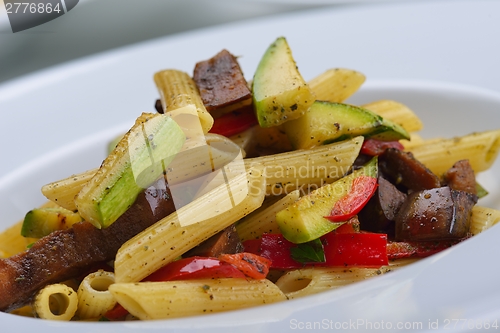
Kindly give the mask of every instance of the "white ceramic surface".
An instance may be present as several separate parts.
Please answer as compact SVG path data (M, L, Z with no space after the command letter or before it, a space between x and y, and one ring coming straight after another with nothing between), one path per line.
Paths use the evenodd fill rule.
M279 35L287 36L304 77L308 79L330 67L348 67L364 72L369 81L351 101L355 103L382 98L396 99L411 106L425 120L425 136L447 136L500 127L500 101L497 63L500 53L499 45L485 36L484 31L500 31L500 3L492 1L458 1L452 5L448 2L372 6L307 13L226 26L148 42L60 66L0 86L0 99L2 156L0 170L0 230L16 221L29 209L43 201L37 189L46 182L96 166L103 157L107 140L128 126L141 111L153 111L153 104L158 95L151 78L154 72L163 68L178 68L191 72L197 61L208 58L224 47L241 57L241 65L249 78L266 47ZM207 332L280 332L300 329L302 324L320 322L325 330L348 324L347 330L362 331L369 327L391 323L394 332L397 324L414 325L414 332L434 331L432 325L438 320L440 329L453 328L453 322L445 328L446 320L460 319L500 321L500 290L496 288L500 267L491 264L499 247L500 228L495 228L438 255L431 257L403 270L352 286L300 300L230 313L178 320L136 323L58 323L22 318L0 313L0 321L5 332L141 332L170 331L191 332L203 330ZM491 193L482 204L500 208L500 165L496 163L493 170L481 176L480 180Z

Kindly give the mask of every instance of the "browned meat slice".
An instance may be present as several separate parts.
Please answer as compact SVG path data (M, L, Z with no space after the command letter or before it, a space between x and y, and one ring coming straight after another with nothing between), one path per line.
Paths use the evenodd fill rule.
M374 232L380 232L387 233L389 237L394 237L394 223L395 217L399 209L405 200L407 196L396 188L394 185L382 177L378 177L378 187L374 195L358 215L361 229Z
M420 162L414 158L412 154L408 152L404 152L394 148L389 148L380 156L379 161L380 170L385 177L397 186L403 186L412 191L418 191L428 189L436 188L441 186L439 178Z
M196 247L187 252L184 256L187 257L196 256L213 257L217 257L222 254L232 254L241 252L243 249L243 247L235 227L234 225L233 225L226 228L220 232L205 241Z
M76 276L95 264L113 259L121 245L129 239L162 218L176 210L169 191L164 181L159 181L140 195L130 209L114 223L106 229L97 229L88 222L76 223L72 229L57 231L37 241L29 250L9 258L0 260L0 311L10 311L29 302L34 293L48 284L60 282Z
M193 78L200 92L201 97L208 111L216 118L221 115L251 104L252 98L251 93L236 58L226 50L223 50L211 59L197 63L194 70Z
M466 192L453 190L448 187L442 187L433 189L413 192L408 197L397 214L395 223L396 227L396 240L401 241L422 241L448 239L459 239L467 236L469 229L473 206L477 201L477 196Z
M472 194L477 195L475 174L468 160L460 160L453 165L444 175L445 180L448 186L453 189L467 192Z

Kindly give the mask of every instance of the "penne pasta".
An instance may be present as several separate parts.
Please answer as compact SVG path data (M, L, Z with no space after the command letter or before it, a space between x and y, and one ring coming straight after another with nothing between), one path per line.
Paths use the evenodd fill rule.
M340 68L334 68L326 71L308 82L309 87L315 95L317 100L336 102L342 102L356 92L365 81L366 77L361 73L353 70Z
M323 291L335 289L356 282L362 281L368 278L379 275L383 273L383 269L361 268L306 268L289 271L277 280L276 285L281 289L288 299L292 299L318 293Z
M298 150L285 153L246 159L244 164L248 167L254 165L262 165L265 171L265 175L267 182L266 193L269 195L279 195L289 193L297 189L306 194L309 189L313 189L334 181L342 177L349 171L361 148L363 141L363 137L359 136L351 139L336 143L320 146L307 150Z
M364 108L374 112L379 115L392 121L398 124L403 127L406 131L410 132L414 132L422 130L423 124L419 117L410 109L405 105L401 103L395 101L389 100L380 100L361 106Z
M500 130L487 131L475 133L456 138L439 140L429 142L425 141L420 145L409 147L409 151L411 151L416 158L437 175L441 175L445 172L456 162L463 159L468 159L475 173L487 170L494 162L500 150Z
M237 223L236 228L241 241L252 239L259 239L263 233L280 233L279 227L276 221L276 214L283 209L297 200L300 196L299 189L291 192L281 199L268 207L264 207L246 216Z
M41 190L43 195L48 199L66 209L73 211L78 211L75 202L75 198L78 193L92 178L96 173L98 169L93 169L82 173L73 175L69 177L43 186Z
M255 134L254 127L252 127L242 132L230 137L231 140L239 147L248 154L253 154L253 152L255 148Z
M472 215L470 225L470 232L474 235L478 234L488 229L500 221L500 211L495 209L490 208L476 205L472 210Z
M45 287L39 291L35 297L34 304L34 309L38 317L45 319L67 321L71 320L75 314L78 306L78 300L77 293L71 288L64 284L53 284Z
M195 83L187 73L177 70L163 70L154 74L154 81L160 94L163 107L165 114L172 113L177 115L184 113L190 114L192 109L196 112L203 133L208 133L214 122L213 118L206 109L203 103ZM176 115L172 117L177 120Z
M261 170L252 167L247 173L241 174L231 179L228 183L218 187L210 192L166 217L128 241L120 248L116 256L115 265L115 277L117 282L132 282L139 281L161 267L172 261L193 247L260 207L265 197L265 180ZM232 189L232 193L228 196L227 188ZM198 222L193 224L193 220Z
M113 307L116 303L115 299L108 289L110 285L114 283L114 273L100 270L86 276L81 283L78 289L78 303L77 316L81 319L91 319L98 318Z
M320 267L313 267L289 271L278 279L276 284L283 292L288 299L292 299L314 294L328 290L334 289L371 278L391 271L405 266L416 261L416 259L403 259L391 262L389 266L384 266L380 268L369 268L353 267L349 268L337 267L324 268Z
M194 280L186 281L154 282L130 283L118 283L110 286L110 291L121 305L133 315L143 320L154 319L162 319L182 317L239 309L286 300L285 296L278 287L268 280L250 280L234 278Z

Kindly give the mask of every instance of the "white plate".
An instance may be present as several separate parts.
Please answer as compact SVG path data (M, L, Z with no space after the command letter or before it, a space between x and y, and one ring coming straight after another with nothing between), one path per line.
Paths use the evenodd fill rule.
M500 97L491 91L500 91L497 67L500 51L498 44L486 37L489 31L500 31L500 3L491 1L385 5L326 10L238 24L152 41L63 65L0 86L0 106L3 128L0 134L3 153L0 168L0 194L1 229L21 218L26 211L44 200L37 191L43 183L99 165L104 153L106 141L129 124L141 111L152 111L157 94L152 79L153 72L165 68L177 68L191 72L196 61L210 57L225 47L240 58L243 68L249 79L266 47L280 34L287 37L303 75L308 79L330 67L349 67L365 73L369 79L366 85L352 101L359 102L381 98L392 98L408 104L420 114L426 123L426 134L444 136L500 127ZM361 331L370 324L377 328L384 324L418 325L412 330L421 332L433 327L437 319L442 330L448 318L452 329L455 319L500 320L500 291L495 288L500 269L492 263L492 252L498 250L499 227L489 231L452 249L395 273L339 290L296 301L247 310L184 320L131 323L58 323L22 318L0 313L0 320L5 331L74 332L139 332L171 329L188 332L205 329L209 332L256 332L278 332L297 329L308 322L318 322L323 325L350 325L346 328ZM491 192L485 203L499 208L499 166L497 162L493 170L480 179Z

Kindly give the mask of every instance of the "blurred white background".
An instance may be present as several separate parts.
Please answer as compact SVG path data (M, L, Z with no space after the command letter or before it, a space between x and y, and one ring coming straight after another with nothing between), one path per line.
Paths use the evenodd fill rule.
M5 81L50 66L88 55L153 38L242 20L319 7L331 2L340 7L343 0L285 1L203 0L80 0L77 6L63 16L39 26L12 34L3 0L0 1L0 83Z

